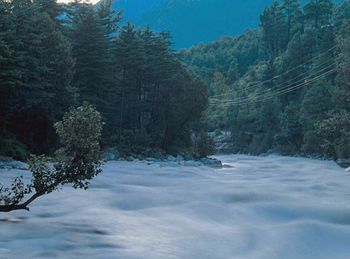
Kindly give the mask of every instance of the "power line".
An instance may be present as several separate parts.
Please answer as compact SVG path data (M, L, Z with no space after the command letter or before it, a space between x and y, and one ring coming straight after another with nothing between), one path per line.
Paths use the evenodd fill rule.
M257 99L249 101L237 103L225 104L224 107L237 106L253 104L257 103L262 102L268 101L280 96L284 95L297 90L305 86L310 83L316 82L316 81L325 77L326 76L331 74L337 70L335 69L331 69L333 70L328 71L325 73L314 79L309 81L309 82L302 84L299 85L292 89L285 90L281 92L273 94L274 95L268 95L265 97L261 99Z
M318 80L331 73L335 71L337 69L332 69L330 70L325 72L320 75L316 76L316 77L302 83L286 89L278 91L277 92L259 96L254 97L249 100L245 100L228 102L227 102L223 104L232 105L237 104L254 103L254 102L263 100L266 98L270 98L270 97L274 98L274 97L294 91L303 87ZM258 99L262 97L264 99Z
M293 69L292 69L270 79L269 80L261 81L252 85L248 85L248 86L241 89L236 90L234 89L231 90L227 93L220 95L213 96L212 99L216 97L220 97L227 96L233 93L237 94L238 93L242 93L247 90L254 88L268 82L270 82L278 78L279 78L283 77L281 76L288 73L297 69L297 68ZM327 61L320 64L308 71L302 73L297 76L298 77L303 76L301 75L306 75L315 70L319 67L324 65L331 61L332 60L327 60ZM285 81L288 82L293 80L297 77L295 77ZM302 66L304 65L299 65L299 67ZM282 83L283 84L286 82ZM335 48L334 46L333 48Z
M333 70L328 71L317 78L314 78L316 79L305 84L302 84L298 86L293 89L289 89L279 93L272 95L266 97L262 99L254 100L251 102L242 103L232 104L233 106L237 106L247 104L251 104L260 102L264 102L289 93L297 90L301 88L302 88L310 83L316 82L317 81L331 74L337 70L335 69L331 69ZM229 104L228 106L230 106Z
M259 96L253 97L253 98L249 100L245 100L222 103L224 104L223 108L224 107L237 106L256 103L259 102L263 102L288 93L295 91L309 84L317 81L331 74L337 70L334 68L327 71L325 72L320 75L316 76L316 77L306 81L305 82L283 90L277 91L277 92ZM210 106L216 105L221 103L214 103ZM262 96L262 99L258 99L261 98Z
M334 65L333 61L332 64L329 65L313 73L307 77L305 77L296 81L291 84L287 85L285 85L285 83L278 85L276 91L277 92L288 89L288 88L292 88L297 84L299 84L307 80L307 78L309 78L315 76L321 72L323 72L323 71L333 67ZM229 100L214 100L213 104L218 103L230 103L235 101L236 100L241 101L248 100L256 98L260 96L262 96L266 93L271 93L271 89L267 89L261 92L257 94L259 95L252 97L248 97L250 96L236 98ZM328 60L327 64L329 62Z
M251 82L248 86L242 89L236 90L233 89L228 92L240 92L253 88L262 84L270 82L274 80L282 77L282 76L294 71L302 67L307 63L311 62L316 59L328 53L337 48L337 46L333 46L333 47L319 54L315 57L313 57L302 64L301 64L282 73L278 75L266 80L260 81ZM216 95L212 96L212 98L224 96L228 94L224 94L220 95Z
M286 83L288 83L289 85L287 86L292 86L292 85L297 83L301 81L301 80L305 80L305 77L309 75L310 77L310 72L314 71L320 67L327 64L327 63L332 62L331 66L335 65L333 64L333 60L329 60L327 61L322 63L315 67L311 70L303 73L294 78L292 78L288 80L273 87L273 88L277 88L274 90L278 90L278 88L281 88L286 87ZM214 98L210 98L210 100L214 102L216 101L221 102L225 100ZM259 93L260 94L264 92L272 91L271 90L271 88L265 90L264 91ZM229 93L226 94L221 96L228 96L233 95ZM295 79L299 78L299 77L303 76L303 78L295 81ZM236 97L236 99L243 98L241 97ZM328 66L326 67L322 68L324 69L330 67ZM289 82L290 82L291 82L290 85ZM319 70L318 72L320 72Z

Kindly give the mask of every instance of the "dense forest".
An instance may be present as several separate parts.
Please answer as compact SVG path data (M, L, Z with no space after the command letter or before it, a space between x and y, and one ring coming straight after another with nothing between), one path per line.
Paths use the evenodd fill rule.
M25 159L29 153L50 154L57 148L57 138L53 126L70 107L75 107L86 101L93 105L101 114L105 124L102 138L104 146L117 146L122 152L138 152L147 148L158 149L169 153L184 150L192 150L192 126L200 118L208 103L206 83L194 77L179 60L172 48L168 33L155 33L148 29L136 29L130 23L120 27L120 12L113 10L111 1L106 1L97 6L77 1L67 5L59 4L54 0L12 0L0 2L0 155L10 156L19 159Z
M350 0L0 0L0 258L187 258L270 258L309 259L350 258L350 191Z
M210 84L210 107L206 116L209 130L230 130L232 134L233 152L259 154L272 150L285 154L296 154L324 156L331 158L348 158L350 154L350 80L350 51L349 47L350 37L350 2L346 1L338 5L329 0L313 0L303 6L296 0L285 0L280 2L275 2L260 15L260 25L258 29L247 31L239 37L227 37L207 45L200 45L181 52L183 62L187 64L195 75L199 75Z
M29 153L42 154L52 154L57 147L57 136L53 126L70 107L77 107L86 101L94 106L101 114L104 122L102 141L104 147L115 147L123 153L138 153L150 150L165 153L190 152L201 157L211 152L211 142L206 132L231 131L232 152L259 154L272 150L285 154L317 155L336 159L350 157L350 111L349 79L350 1L336 4L330 0L313 0L306 4L293 0L275 2L264 10L260 17L260 27L254 30L248 30L238 37L225 37L208 45L202 44L176 53L172 48L171 35L165 32L154 32L148 27L141 29L122 21L122 12L114 10L112 1L104 1L95 6L90 4L77 1L67 4L59 4L54 0L14 0L0 2L0 124L0 154L24 160Z

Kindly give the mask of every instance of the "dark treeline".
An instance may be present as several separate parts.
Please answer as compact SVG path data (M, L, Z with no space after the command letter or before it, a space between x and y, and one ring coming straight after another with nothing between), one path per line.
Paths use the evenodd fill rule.
M350 157L350 47L350 1L335 5L331 0L312 0L302 8L298 0L285 0L271 4L260 16L260 28L235 38L226 38L208 45L201 45L182 52L182 58L192 69L194 73L203 77L210 85L211 104L207 114L209 127L212 131L216 129L231 130L234 151L258 154L274 149L286 154L320 155L335 158L346 158Z
M28 152L50 154L55 148L57 139L52 126L71 106L75 106L87 101L95 106L102 115L105 123L103 141L105 146L117 146L127 152L137 152L148 147L161 149L167 152L175 152L182 149L190 149L192 142L191 136L193 125L201 116L207 105L207 88L205 83L192 77L171 49L170 36L165 33L155 33L147 29L136 29L130 23L120 28L120 13L111 10L111 1L105 1L97 7L89 4L77 2L67 5L57 4L55 0L13 0L0 2L0 155L6 155L24 159Z

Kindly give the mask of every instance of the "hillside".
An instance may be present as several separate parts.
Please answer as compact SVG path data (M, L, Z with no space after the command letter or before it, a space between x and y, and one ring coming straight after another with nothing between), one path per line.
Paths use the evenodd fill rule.
M260 154L272 150L285 154L321 155L338 159L347 157L349 153L348 130L336 134L330 130L334 127L347 127L349 91L347 62L344 58L348 50L348 40L346 36L349 30L347 21L350 17L350 1L334 5L331 0L319 1L315 1L302 7L295 5L288 12L282 4L274 3L260 15L260 26L256 30L248 31L237 37L226 37L209 44L202 44L179 52L183 62L188 65L194 74L205 79L210 86L210 104L205 120L210 131L231 131L233 151L254 154ZM290 14L291 23L288 23L288 14Z
M123 11L126 20L130 20L138 26L143 27L149 25L154 31L170 31L173 37L175 48L186 48L202 42L205 43L219 39L226 35L236 35L249 28L256 28L259 23L259 14L273 1L269 0L248 0L244 1L232 0L150 0L146 1L138 0L120 0L115 3L114 7Z
M142 0L116 0L113 5L114 9L122 10L124 15L125 20L128 20L135 21L139 19L146 13L151 10L155 8L160 4L162 0L146 0L148 1Z
M248 28L253 28L257 26L259 14L272 0L265 0L260 1L252 0L243 1L233 0L199 0L195 1L181 0L175 1L165 1L156 8L151 10L141 17L137 22L138 25L148 25L155 30L167 30L171 31L174 38L176 48L182 48L191 46L201 42L209 42L220 38L226 35L235 35L243 31Z

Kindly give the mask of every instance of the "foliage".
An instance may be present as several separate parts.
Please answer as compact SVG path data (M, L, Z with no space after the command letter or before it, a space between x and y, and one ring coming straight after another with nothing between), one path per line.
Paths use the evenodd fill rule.
M174 148L181 140L190 139L192 122L199 120L207 105L207 93L206 86L203 82L192 77L180 62L170 48L169 34L163 33L154 33L147 29L143 30L135 29L131 24L127 24L121 30L113 48L115 61L114 71L117 76L116 84L113 90L113 102L116 106L110 105L110 109L114 109L117 116L108 116L109 123L113 125L119 135L116 139L116 145L121 146L129 145L136 146L143 142L145 147L160 148L168 151ZM191 141L183 142L184 147L191 146Z
M344 110L334 114L330 114L329 118L324 120L320 122L316 125L317 129L317 133L323 138L322 147L326 153L330 156L338 158L348 158L350 155L350 115L349 111Z
M208 134L208 133L203 130L202 129L195 137L195 152L197 155L197 156L201 158L204 157L211 155L213 155L215 151L215 145L214 141Z
M18 141L26 145L31 151L36 153L51 152L56 142L52 126L69 106L75 104L75 89L70 85L73 73L74 61L71 55L71 44L64 36L61 28L54 18L49 16L56 10L55 2L45 8L39 9L36 2L22 0L18 1L0 1L0 8L2 12L0 19L0 44L5 46L0 48L0 63L1 68L0 77L0 94L7 97L2 99L0 105L0 134L5 135L12 133Z
M148 147L161 148L168 151L174 148L190 148L192 143L190 138L193 124L200 119L207 105L207 85L190 74L171 48L170 35L166 33L155 33L148 29L136 29L130 24L120 27L121 13L112 9L112 1L107 0L96 6L85 2L75 1L65 5L49 0L45 5L41 5L41 1L12 0L0 2L0 94L7 97L0 100L0 134L3 138L0 142L0 154L16 156L23 159L22 146L32 153L53 155L59 143L53 126L68 108L86 101L94 105L101 114L106 123L102 136L104 146L116 146L121 149L125 147L139 151Z
M84 104L83 106L76 108L65 114L62 121L55 124L56 131L59 136L62 146L57 152L53 166L50 165L50 161L45 155L37 156L32 155L29 161L29 169L32 173L32 179L30 183L24 184L23 177L15 178L10 188L0 187L0 212L6 212L21 209L28 209L29 204L39 197L57 190L61 185L70 184L75 188L80 188L87 189L89 185L89 181L101 172L99 157L100 150L99 145L102 129L102 120L100 115L90 104ZM25 201L22 201L29 195L33 195Z
M58 177L64 179L62 184L72 183L74 188L87 188L90 180L101 172L99 159L100 149L100 140L102 132L102 119L100 114L92 106L85 103L84 105L65 114L62 121L55 124L56 131L63 147L56 152L57 162L55 167Z
M347 133L348 113L350 109L349 84L350 50L349 52L350 31L348 11L350 7L349 1L337 5L329 0L313 0L303 5L296 0L285 0L279 2L275 1L271 6L267 7L260 17L260 28L254 31L249 31L237 37L228 37L207 45L200 45L181 52L181 57L195 75L200 75L205 78L210 86L209 96L211 100L206 119L211 131L216 129L231 130L233 146L236 152L260 154L272 149L277 150L284 154L320 155L335 158L343 158L348 156L349 139ZM233 65L234 77L229 74L229 63ZM331 124L337 125L338 130L332 130Z
M17 140L13 135L14 134L0 134L0 154L5 155L3 156L11 157L18 160L26 160L28 157L29 153L26 146L22 143Z

